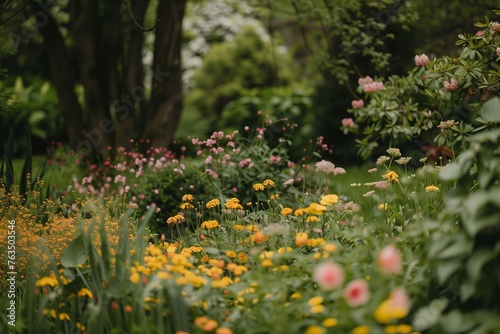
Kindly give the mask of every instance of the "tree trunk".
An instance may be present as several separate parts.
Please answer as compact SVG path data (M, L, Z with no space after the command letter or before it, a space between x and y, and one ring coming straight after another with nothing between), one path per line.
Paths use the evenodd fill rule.
M116 102L111 104L115 108L117 123L117 128L115 140L115 145L118 147L122 146L129 150L131 149L132 145L130 141L134 136L134 134L138 128L135 121L136 117L136 108L138 104L144 106L146 105L146 98L144 90L144 71L142 59L142 54L144 38L144 32L130 19L128 23L131 29L127 52L125 56L124 65L124 90ZM144 22L144 17L150 0L137 0L132 2L131 7L131 11L137 23L142 26Z
M181 65L181 56L182 24L186 4L186 0L167 0L159 2L157 10L157 18L162 18L156 29L152 70L153 71L151 98L147 115L147 123L144 131L143 138L150 139L153 146L158 147L168 147L173 138L174 133L177 128L179 122L182 109L183 89Z
M115 130L115 126L110 117L108 96L107 77L108 72L100 66L107 63L100 56L105 57L98 51L99 31L99 5L98 0L74 0L69 2L71 15L72 28L79 65L81 79L85 92L85 108L88 119L87 128L83 132L97 154L101 154L105 152L107 147L112 145L111 134Z
M75 83L72 75L73 71L70 64L69 54L61 34L59 30L58 25L50 13L50 9L45 5L38 2L31 2L32 11L38 15L46 15L46 25L39 25L39 30L43 38L47 52L49 61L49 66L52 79L58 98L58 103L65 121L70 146L76 149L86 149L86 140L82 133L83 127L83 113L74 90Z

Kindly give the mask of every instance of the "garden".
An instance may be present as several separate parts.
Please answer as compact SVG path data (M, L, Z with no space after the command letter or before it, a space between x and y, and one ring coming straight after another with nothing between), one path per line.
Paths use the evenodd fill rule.
M410 69L402 74L356 78L355 97L336 129L356 151L355 165L336 156L337 146L347 145L341 141L331 144L324 136L308 137L307 125L300 116L308 107L304 99L295 102L268 99L266 89L252 99L243 97L205 124L220 127L205 134L200 130L189 134L188 124L211 113L201 107L199 114L180 121L180 130L188 134L168 149L153 139L128 139L124 145L108 145L97 159L90 159L87 152L54 140L44 155L35 155L31 132L18 143L23 131L9 131L0 168L0 284L0 333L215 333L396 334L439 333L500 333L500 126L500 27L498 10L472 28L478 31L460 34L456 43L458 55L437 57L421 53L408 60ZM190 107L212 103L199 92L191 96ZM43 99L54 101L47 89L31 90L18 83L19 90L43 95ZM58 131L40 123L39 131ZM23 158L15 157L20 148Z

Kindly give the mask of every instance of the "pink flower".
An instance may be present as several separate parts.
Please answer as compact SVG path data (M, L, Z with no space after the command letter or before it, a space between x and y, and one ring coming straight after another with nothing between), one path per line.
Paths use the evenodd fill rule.
M352 128L356 125L355 124L352 118L346 118L342 119L342 126L348 128Z
M378 256L377 262L379 267L381 271L387 272L393 274L398 274L402 272L402 258L401 254L394 245L388 245L381 250Z
M344 280L344 272L342 268L337 264L331 261L319 263L315 269L313 275L313 279L319 286L321 288L325 290L330 290L338 288L341 286Z
M363 85L363 89L365 93L370 93L378 91L385 89L383 82L377 81L371 83Z
M336 167L333 169L333 173L336 177L336 175L342 175L346 173L345 169L340 167Z
M499 56L500 58L500 47L497 47L496 52L498 57Z
M476 32L476 36L483 36L484 35L484 31L481 30Z
M451 78L450 81L444 81L444 89L447 91L454 91L458 89L458 82L455 78Z
M365 279L357 279L350 282L346 287L343 293L343 296L349 306L354 307L366 304L370 297L370 293L368 285Z
M356 109L358 108L362 108L364 105L364 101L361 99L357 100L354 100L351 102L352 108Z
M429 61L429 57L425 54L420 54L422 55L416 55L414 60L416 65L418 66L422 66L422 67L427 65Z
M358 84L361 85L369 84L373 82L373 79L369 76L364 77L366 78L359 78L358 80Z

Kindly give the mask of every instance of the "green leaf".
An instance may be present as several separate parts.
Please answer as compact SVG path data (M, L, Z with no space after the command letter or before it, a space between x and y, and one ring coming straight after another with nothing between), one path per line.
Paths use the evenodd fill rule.
M481 271L485 264L495 257L495 251L488 249L479 249L474 252L468 260L466 264L467 273L472 281L475 282L480 278Z
M481 115L486 121L490 122L499 123L500 121L500 97L496 96L485 102L481 108Z
M437 272L438 279L440 284L442 284L452 275L460 269L463 265L461 260L446 260L448 261L444 261L436 268Z
M439 172L440 179L444 181L456 181L458 180L467 173L468 173L473 164L475 157L475 152L471 150L467 150L460 155L455 162L448 165Z
M414 329L418 331L422 331L430 328L435 326L439 321L441 317L442 313L448 304L448 301L444 298L439 298L431 301L429 305L421 308L417 311L413 319L413 325Z
M68 268L72 268L77 267L86 263L87 257L86 247L84 239L83 234L81 234L70 243L65 251L61 256L60 260L63 267Z

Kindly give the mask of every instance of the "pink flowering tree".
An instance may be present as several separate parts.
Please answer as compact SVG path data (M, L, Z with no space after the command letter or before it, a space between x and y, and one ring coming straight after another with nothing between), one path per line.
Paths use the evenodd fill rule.
M343 132L361 132L364 136L357 139L358 154L367 159L382 141L393 147L412 139L419 149L425 149L429 157L436 152L451 158L466 148L466 139L473 133L492 126L492 124L478 116L478 110L485 101L498 94L500 86L500 23L488 21L476 24L480 30L473 34L461 34L456 44L461 47L461 53L455 58L446 56L438 58L432 58L425 54L417 55L413 59L415 67L405 76L392 75L387 78L372 78L368 76L359 79L355 98L352 103L352 108L348 110L353 116L353 122L341 122ZM441 151L437 148L450 148Z

